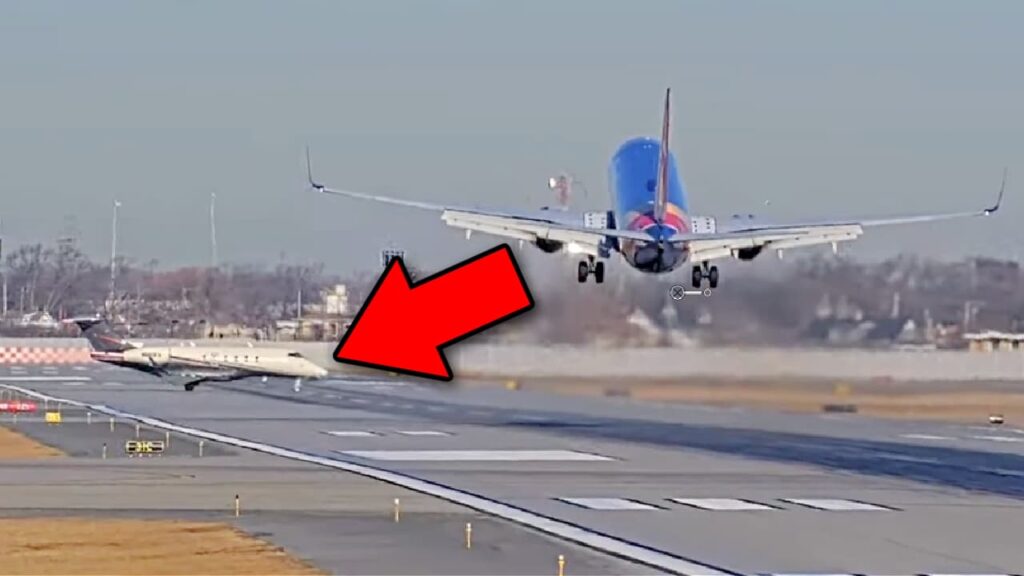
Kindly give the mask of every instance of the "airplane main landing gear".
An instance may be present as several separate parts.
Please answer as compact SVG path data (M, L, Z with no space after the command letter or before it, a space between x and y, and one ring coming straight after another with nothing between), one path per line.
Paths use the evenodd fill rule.
M709 266L708 262L704 262L700 265L696 265L692 267L691 281L693 288L700 289L704 279L707 279L710 289L717 288L719 280L719 272L717 266Z
M193 391L198 384L199 383L193 382L188 383L184 384L184 389L189 392Z
M592 273L597 284L603 283L605 269L604 262L595 262L595 259L591 256L586 260L580 261L578 265L577 278L579 283L585 283L588 276Z

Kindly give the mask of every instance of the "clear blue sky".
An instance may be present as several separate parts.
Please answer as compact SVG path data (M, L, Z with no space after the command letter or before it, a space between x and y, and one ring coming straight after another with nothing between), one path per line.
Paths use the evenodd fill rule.
M319 177L333 185L422 199L526 208L550 202L545 179L562 168L574 172L591 190L581 207L607 207L607 159L623 138L658 132L662 92L670 84L675 96L674 144L695 212L720 215L752 211L793 218L866 215L974 208L992 201L1003 165L1010 168L1008 199L1000 218L875 232L851 248L856 255L874 259L906 250L933 256L1013 255L1024 242L1020 222L1024 216L1024 1L647 1L274 1L89 2L36 0L0 3L0 217L9 243L52 240L73 214L85 249L99 259L109 254L111 202L122 200L120 236L122 251L143 261L156 257L164 266L208 262L208 197L216 191L221 261L321 260L338 272L376 267L379 247L406 246L424 265L441 266L493 242L443 227L437 215L304 193L303 145L311 144Z

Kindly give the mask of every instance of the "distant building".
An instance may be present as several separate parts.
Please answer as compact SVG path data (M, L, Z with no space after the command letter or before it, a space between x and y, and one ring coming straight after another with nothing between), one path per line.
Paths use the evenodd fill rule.
M60 327L60 323L56 321L50 313L46 311L35 312L24 314L18 324L23 327L27 327L50 330L56 329Z
M984 332L964 334L964 338L968 343L968 350L975 352L1012 351L1024 351L1024 333L1009 333L990 330Z

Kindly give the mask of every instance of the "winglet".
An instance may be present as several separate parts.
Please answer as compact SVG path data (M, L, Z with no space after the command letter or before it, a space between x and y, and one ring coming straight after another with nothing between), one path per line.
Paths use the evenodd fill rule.
M1005 184L1006 184L1008 168L1004 166L1004 168L1001 186L998 194L996 203L990 208L986 208L983 212L985 215L989 215L995 212L999 209L1004 196Z
M668 181L668 174L670 123L670 101L671 88L666 88L663 116L657 183L654 211L654 217L657 222L661 222L667 209Z
M310 150L307 144L306 149L307 179L310 187L320 192L324 191L325 186L316 182L313 177L311 165L310 154Z

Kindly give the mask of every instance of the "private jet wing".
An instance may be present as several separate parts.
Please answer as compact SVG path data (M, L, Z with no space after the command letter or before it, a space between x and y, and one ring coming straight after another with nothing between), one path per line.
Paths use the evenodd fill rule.
M561 211L512 212L460 206L438 204L331 188L319 183L313 179L311 166L307 150L307 174L310 187L321 193L440 212L442 221L453 227L534 243L538 240L576 244L582 253L599 255L598 246L608 238L616 238L649 241L653 238L647 233L640 231L587 227L584 214Z
M814 222L782 224L753 223L737 224L714 233L680 234L671 238L670 242L686 242L689 248L691 260L697 262L732 256L742 250L758 251L765 248L779 250L825 244L833 244L858 238L863 232L864 228L893 225L929 222L991 215L1000 208L1005 188L1006 170L994 205L980 210L878 218L837 220Z

